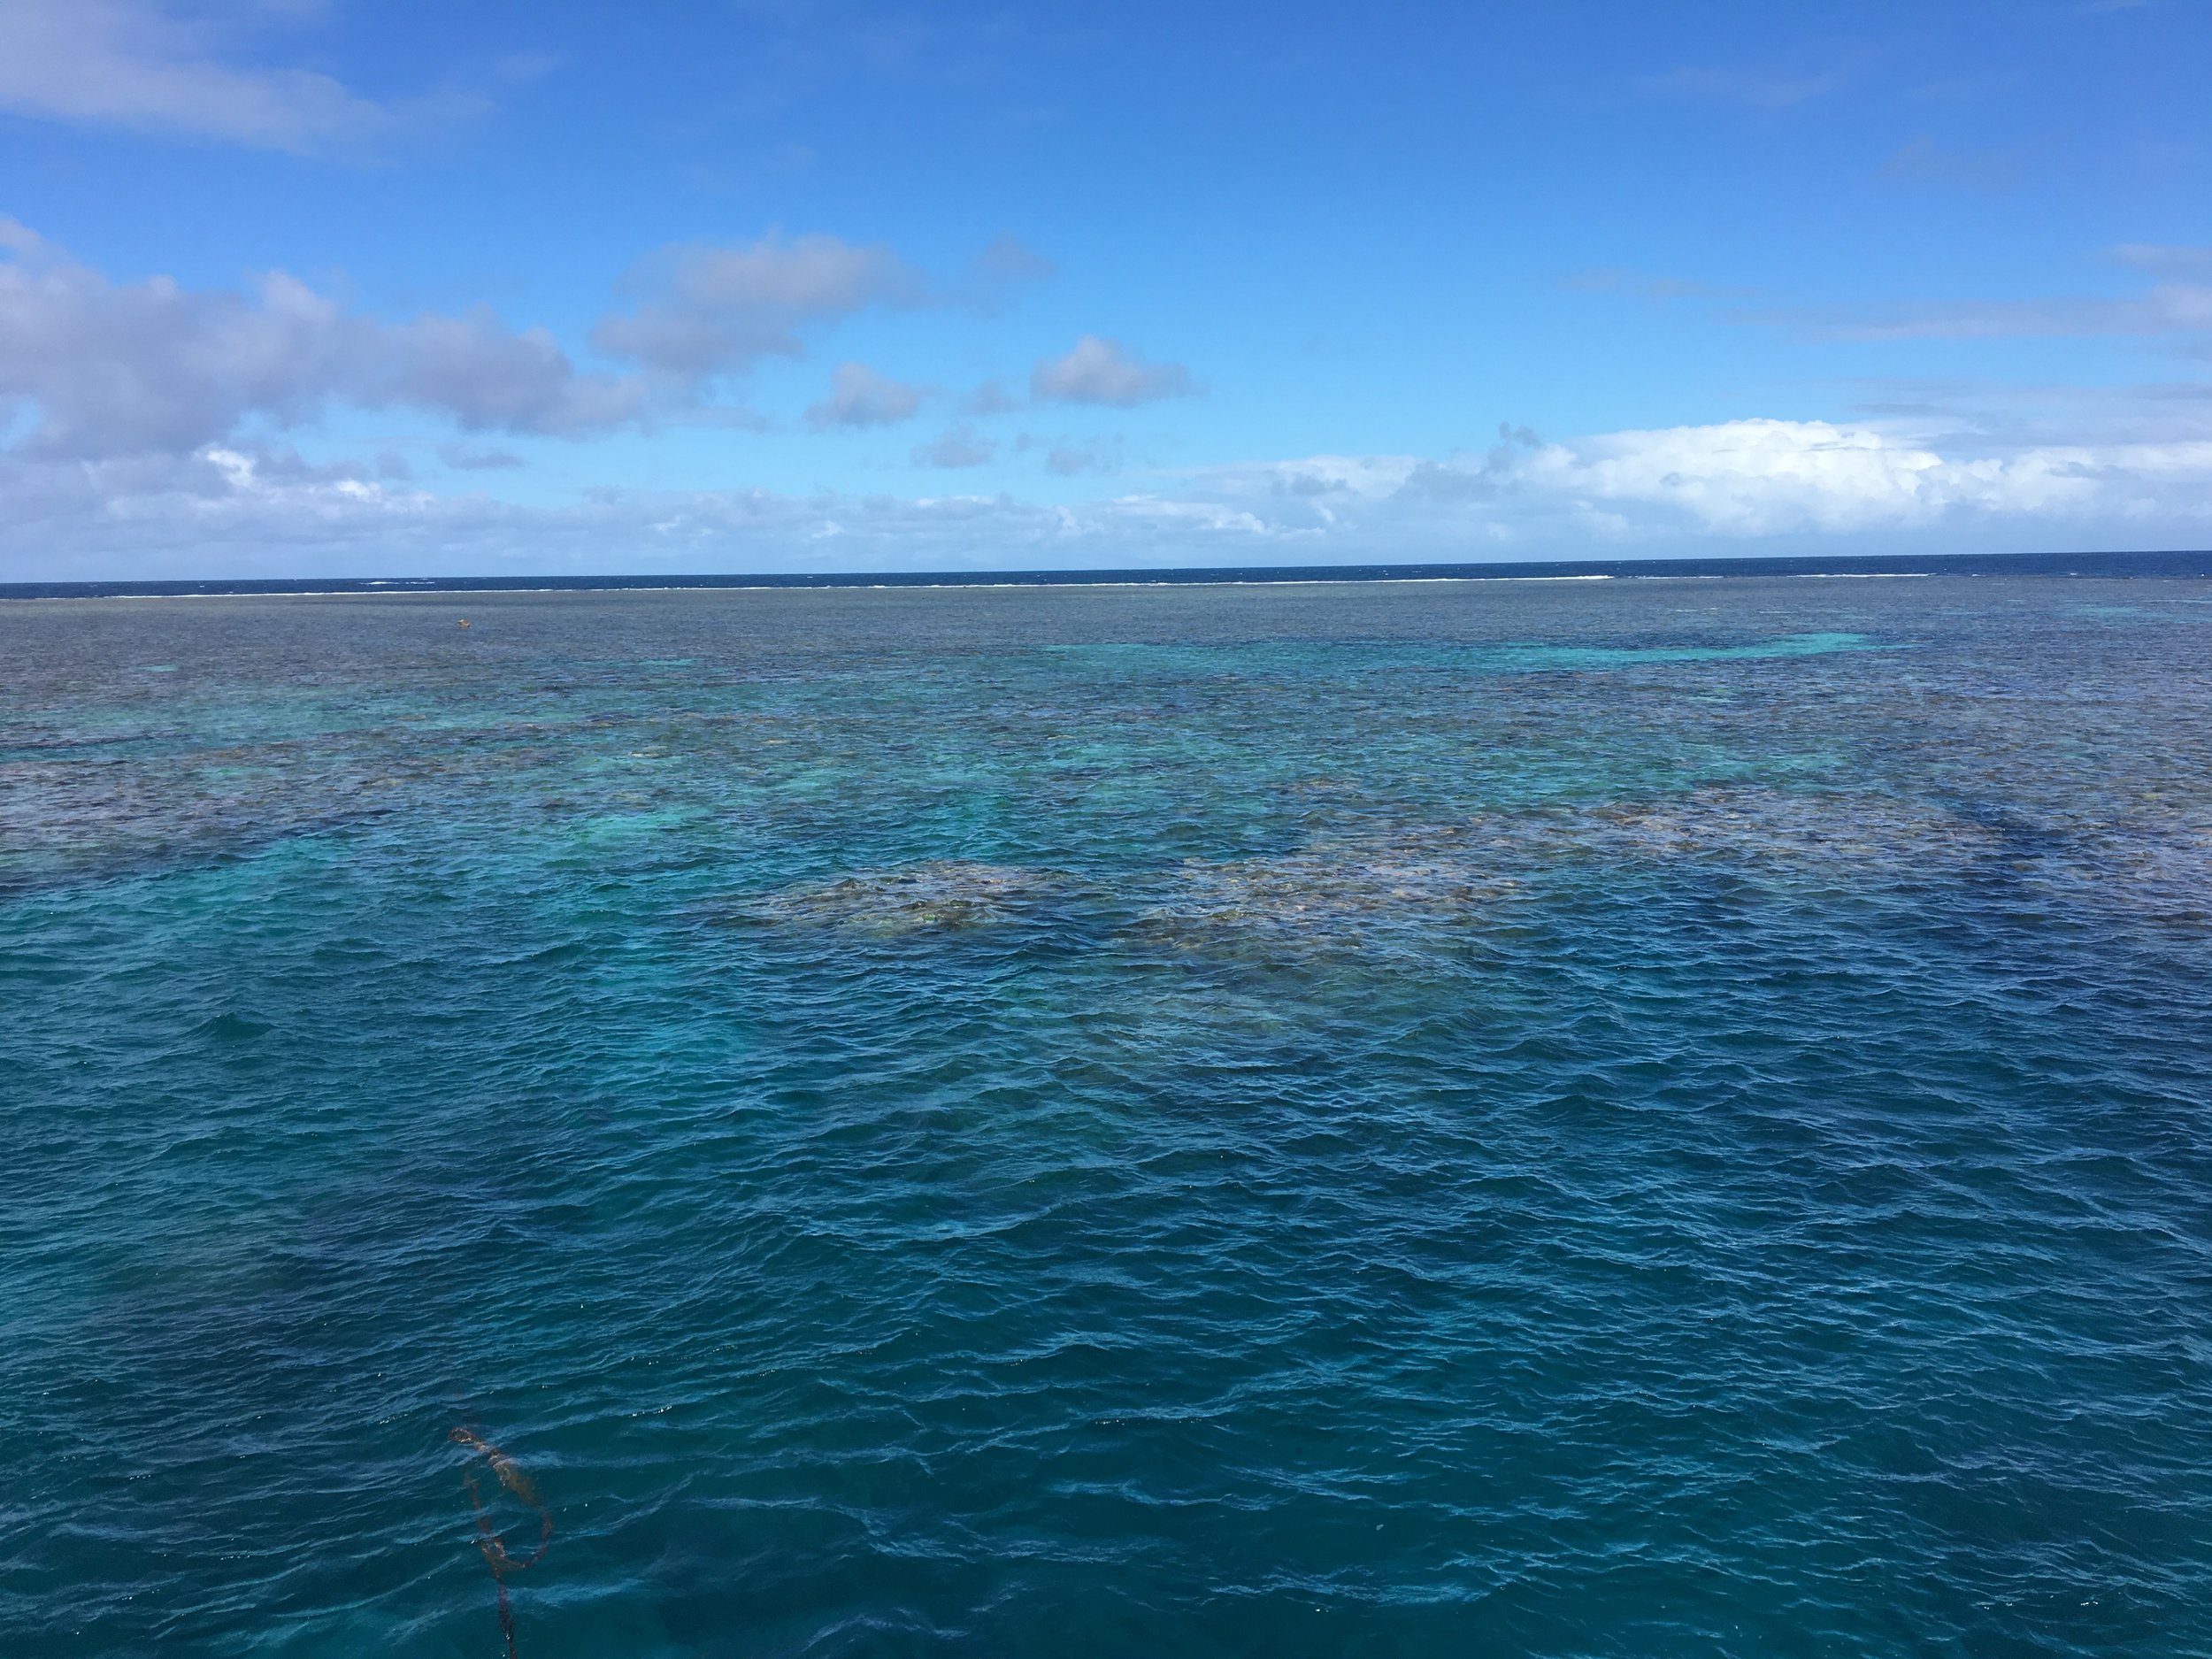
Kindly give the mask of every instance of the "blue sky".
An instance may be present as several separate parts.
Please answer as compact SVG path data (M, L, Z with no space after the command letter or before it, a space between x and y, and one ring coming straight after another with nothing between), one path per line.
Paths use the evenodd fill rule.
M1878 550L2207 546L2212 526L2212 12L2205 4L1324 5L424 4L338 0L0 0L0 577L1113 565Z

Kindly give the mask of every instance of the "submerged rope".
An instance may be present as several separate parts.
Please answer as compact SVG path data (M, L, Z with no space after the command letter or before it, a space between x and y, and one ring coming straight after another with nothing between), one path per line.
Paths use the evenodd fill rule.
M465 1469L464 1478L474 1513L478 1546L495 1581L498 1613L509 1659L516 1659L516 1636L506 1578L535 1564L545 1555L554 1528L550 1513L533 1483L511 1457L466 1428L454 1427L449 1438L472 1454L484 1457L501 1487L540 1516L541 1528L535 1549L519 1560L509 1552L487 1508L474 1466Z

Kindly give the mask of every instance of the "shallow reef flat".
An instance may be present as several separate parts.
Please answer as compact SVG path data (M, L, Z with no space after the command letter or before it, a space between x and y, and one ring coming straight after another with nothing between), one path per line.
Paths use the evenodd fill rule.
M2088 833L2060 832L1869 794L1724 788L1668 798L1565 807L1326 838L1283 854L1216 860L1189 858L1133 879L1088 879L1062 870L941 860L848 874L728 902L730 917L761 923L851 928L886 937L941 930L1022 928L1089 916L1100 949L1129 933L1189 947L1262 934L1283 949L1431 935L1442 944L1544 885L1624 861L1691 861L1748 879L1918 887L1991 872L2186 921L2200 910L2212 877L2212 832L2187 823L2099 826Z
M1868 794L1763 789L1709 790L1675 799L1624 803L1599 809L1573 833L1587 850L1619 856L1727 858L1771 864L1860 866L1863 873L1889 872L1907 879L1967 866L2006 851L2009 841L2003 827L1936 805Z
M1261 930L1273 936L1366 944L1383 927L1451 928L1474 918L1518 884L1486 870L1467 854L1462 838L1448 831L1321 846L1281 856L1212 862L1187 861L1161 885L1166 890L1137 912L1131 925L1141 932L1188 944L1217 933Z
M1033 917L1041 907L1068 897L1073 886L1060 872L940 859L899 868L850 873L823 883L781 889L727 907L730 919L856 929L891 936L941 930L1003 926Z

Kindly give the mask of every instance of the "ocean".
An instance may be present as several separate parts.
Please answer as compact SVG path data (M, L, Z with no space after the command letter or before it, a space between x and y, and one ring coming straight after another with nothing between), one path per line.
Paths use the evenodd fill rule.
M1635 580L1402 580L227 593L0 604L0 1653L61 1655L2183 1655L2212 1648L2212 585L2202 561L2081 573L1659 574Z

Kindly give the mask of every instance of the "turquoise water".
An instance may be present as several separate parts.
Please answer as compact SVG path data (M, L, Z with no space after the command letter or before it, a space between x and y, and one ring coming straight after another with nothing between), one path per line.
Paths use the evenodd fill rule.
M2212 1640L2212 581L1935 579L90 601L0 608L0 1653L488 1655L505 1649L466 1472L517 1560L541 1524L450 1432L478 1433L534 1481L555 1529L542 1560L506 1576L521 1655L2190 1655Z

